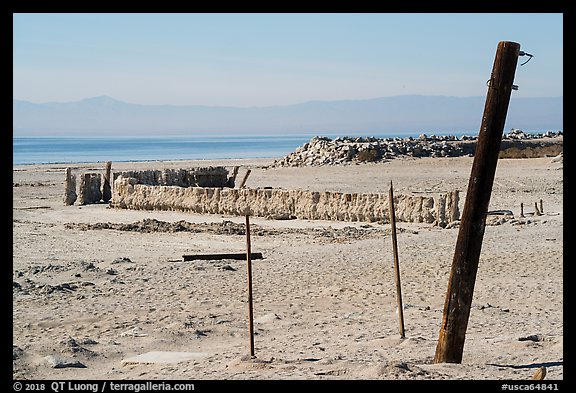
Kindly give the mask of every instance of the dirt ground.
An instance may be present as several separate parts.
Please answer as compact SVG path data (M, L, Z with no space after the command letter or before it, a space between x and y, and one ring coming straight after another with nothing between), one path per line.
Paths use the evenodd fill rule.
M406 337L400 339L390 226L372 223L291 220L279 221L252 218L252 252L261 252L264 258L253 260L254 338L256 359L248 358L249 348L246 262L241 260L183 261L182 255L205 253L245 253L244 217L111 209L105 204L64 206L65 165L13 166L13 330L13 375L14 379L131 380L270 379L427 379L528 380L541 365L547 368L546 379L563 380L563 162L545 158L499 159L489 210L511 210L513 216L488 215L463 356L462 364L433 363L458 228L443 229L429 224L398 223L398 244ZM387 192L392 179L395 194L443 192L459 188L462 211L473 157L403 159L361 165L293 168L267 168L273 159L210 161L136 162L113 163L112 171L222 165L230 168L240 164L239 179L248 168L252 170L246 186L347 192ZM152 351L190 352L193 358L176 363L138 363L125 360ZM74 173L103 169L103 163L72 165ZM542 200L543 214L536 215L535 208ZM525 217L519 217L522 202ZM187 225L171 225L182 220Z

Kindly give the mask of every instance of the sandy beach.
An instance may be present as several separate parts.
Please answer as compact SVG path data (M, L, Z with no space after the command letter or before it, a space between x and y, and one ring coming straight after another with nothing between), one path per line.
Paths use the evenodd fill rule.
M391 237L389 224L353 222L251 219L252 251L262 253L263 259L253 260L254 341L256 358L250 360L245 260L182 261L186 254L245 252L244 217L193 214L171 211L136 211L111 208L106 204L64 206L65 167L72 167L74 172L103 171L104 163L13 166L13 378L71 380L335 379L428 380L529 380L542 365L547 369L546 380L563 380L563 163L549 157L499 160L489 210L511 210L514 216L488 215L462 364L433 364L458 227L442 228L428 224L397 222L399 254L406 338L399 335ZM113 162L111 171L176 168L221 165L229 169L240 165L239 178L250 168L247 186L346 192L387 192L392 180L395 194L430 193L460 189L460 210L464 205L473 157L399 158L383 162L341 166L268 168L274 159L248 159L207 161ZM180 361L143 361L140 355L159 351L182 354ZM163 225L148 226L128 225L99 230L98 224L133 224L155 219ZM182 220L191 223L187 230L168 225ZM534 205L542 200L543 213L536 216ZM522 202L525 217L519 217Z

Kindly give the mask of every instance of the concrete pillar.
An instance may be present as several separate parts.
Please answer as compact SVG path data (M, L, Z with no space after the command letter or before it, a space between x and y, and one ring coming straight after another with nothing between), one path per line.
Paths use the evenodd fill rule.
M446 217L446 208L447 194L440 194L438 197L436 205L436 213L437 217L436 219L437 225L443 228L447 226Z
M111 172L111 168L112 162L110 161L106 161L105 166L105 170L103 182L102 187L102 199L105 203L109 202L112 196L111 191L111 184L110 180Z
M68 206L73 205L77 198L76 189L76 176L72 174L72 168L66 168L65 192L64 197L64 204Z
M448 223L455 221L460 219L459 200L459 190L454 190L448 194L446 203L447 219Z

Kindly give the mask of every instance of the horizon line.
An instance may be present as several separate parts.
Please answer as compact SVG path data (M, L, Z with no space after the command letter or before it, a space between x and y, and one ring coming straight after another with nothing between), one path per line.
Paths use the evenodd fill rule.
M120 100L108 95L103 95L88 97L81 99L70 101L53 101L35 102L25 99L13 98L13 102L17 101L29 103L34 105L57 104L66 104L77 103L85 101L100 99L107 99L121 103L132 105L147 106L163 106L186 107L200 107L233 108L249 109L260 108L281 107L285 107L308 104L310 103L327 102L368 101L376 100L386 98L413 97L433 97L456 98L481 98L486 96L475 95L471 96L439 95L413 94L401 94L399 95L381 96L370 98L347 99L325 100L310 100L292 104L283 104L261 105L243 106L221 105L191 104L143 104ZM546 96L520 97L516 99L550 98L563 98L563 94L559 96Z

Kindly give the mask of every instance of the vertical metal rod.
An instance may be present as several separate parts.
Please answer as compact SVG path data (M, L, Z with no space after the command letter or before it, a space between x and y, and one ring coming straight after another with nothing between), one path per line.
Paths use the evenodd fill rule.
M459 231L445 301L441 328L434 359L434 363L461 363L465 338L469 317L485 226L487 212L494 180L504 126L508 109L520 47L517 42L501 41L498 45L491 76L478 139Z
M255 357L254 344L253 316L253 308L252 285L252 274L251 251L250 228L249 215L246 215L246 242L247 274L247 279L248 301L249 326L250 346L250 356Z
M399 330L401 338L405 338L404 322L403 309L401 288L400 275L400 271L398 257L398 252L396 230L396 222L395 213L392 181L390 181L389 198L390 219L391 225L391 229L392 241L394 257L394 264L395 280L397 296L397 303L399 323Z

